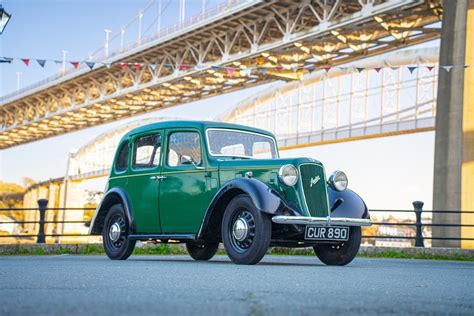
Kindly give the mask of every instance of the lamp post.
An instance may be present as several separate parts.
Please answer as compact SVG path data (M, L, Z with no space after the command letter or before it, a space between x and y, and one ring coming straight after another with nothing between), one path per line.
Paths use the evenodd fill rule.
M66 50L62 50L63 55L62 66L62 75L64 75L66 71L66 54L69 52Z
M5 28L11 17L11 14L7 13L3 8L1 4L0 7L0 34L2 34Z
M109 35L111 32L111 30L107 29L105 29L104 32L106 33L106 37L104 46L105 50L105 57L108 58L109 56Z
M17 80L17 92L19 92L20 88L20 81L21 75L22 73L20 72L16 72Z

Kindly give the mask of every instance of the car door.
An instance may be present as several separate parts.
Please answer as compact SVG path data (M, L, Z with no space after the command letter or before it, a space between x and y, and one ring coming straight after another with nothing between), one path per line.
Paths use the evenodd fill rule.
M159 197L160 175L163 131L159 130L155 130L150 132L139 134L132 137L131 171L128 180L128 191L132 206L136 233L162 233L159 212Z
M211 192L206 185L206 181L209 175L205 168L206 164L201 133L197 130L190 129L186 130L180 129L166 129L166 135L167 139L166 146L166 153L163 160L162 173L163 179L160 185L160 217L163 229L163 233L186 233L193 234L198 232L203 218L212 197Z

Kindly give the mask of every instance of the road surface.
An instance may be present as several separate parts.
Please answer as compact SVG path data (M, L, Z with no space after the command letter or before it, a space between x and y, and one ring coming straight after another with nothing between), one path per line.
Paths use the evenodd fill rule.
M60 256L34 256L0 257L0 315L46 315L147 314L174 315L305 315L345 313L356 314L459 314L474 315L474 263L468 262L388 259L357 259L347 267L331 267L323 265L314 257L290 257L266 256L260 264L253 266L233 265L226 256L218 256L208 262L196 262L185 256L133 256L126 261L112 261L103 256L84 256L64 255Z

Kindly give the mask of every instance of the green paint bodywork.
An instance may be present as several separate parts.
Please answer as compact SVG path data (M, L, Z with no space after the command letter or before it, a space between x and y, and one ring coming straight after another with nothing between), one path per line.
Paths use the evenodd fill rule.
M328 203L323 203L325 210L318 210L317 214L312 210L307 209L300 179L294 187L285 186L279 179L278 174L280 167L286 164L291 164L297 167L302 164L309 163L319 165L324 175L324 168L320 162L311 158L243 159L234 160L229 157L213 156L209 154L205 131L210 128L228 129L246 131L265 135L275 139L273 134L265 130L239 125L216 122L176 121L167 121L148 125L137 128L127 133L120 142L118 148L125 142L129 142L128 168L122 172L117 172L115 168L115 161L119 155L117 149L106 190L116 187L126 190L131 203L136 234L197 234L200 228L209 206L220 189L229 181L236 178L244 177L246 172L251 171L252 177L261 181L271 188L290 206L304 216L326 216L330 214ZM192 165L184 165L173 167L167 165L166 156L169 134L177 131L193 131L199 133L200 137L202 160L198 168ZM160 164L156 168L135 170L131 167L132 161L134 140L138 137L155 133L161 133L161 151ZM327 201L326 177L321 179L324 184L320 196L316 197L322 201ZM152 180L156 176L167 177L162 181Z

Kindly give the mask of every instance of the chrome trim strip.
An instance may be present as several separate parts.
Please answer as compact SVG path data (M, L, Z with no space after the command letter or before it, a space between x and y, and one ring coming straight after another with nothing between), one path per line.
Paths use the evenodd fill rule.
M303 225L314 224L318 224L326 226L371 226L373 222L369 219L346 218L326 217L317 217L295 216L273 216L272 219L273 222L279 224L297 224Z

